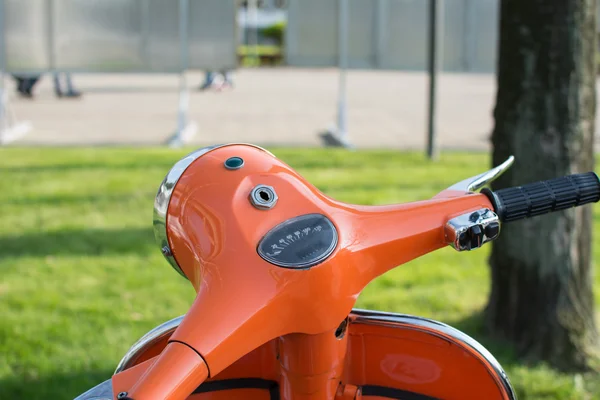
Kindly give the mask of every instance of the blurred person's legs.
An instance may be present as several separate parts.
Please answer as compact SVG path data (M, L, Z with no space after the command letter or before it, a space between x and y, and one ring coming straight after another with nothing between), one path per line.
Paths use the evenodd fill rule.
M69 72L64 74L67 93L63 92L59 73L54 73L54 84L55 92L58 97L77 97L82 96L80 92L74 89L72 82L71 75Z
M24 88L25 92L29 94L29 95L33 95L33 89L36 84L40 80L41 76L32 76L34 77L29 77L26 79Z
M228 86L232 87L234 86L233 81L233 75L232 71L228 70L224 70L223 69L222 74L224 78L224 84Z
M13 75L13 77L15 80L17 84L17 85L16 89L18 93L23 94L24 90L24 86L25 78L21 77L22 76Z
M206 71L205 78L204 82L201 84L199 88L200 90L204 90L208 88L213 84L215 76L215 72L213 71Z
M17 91L21 96L29 98L33 98L33 89L35 85L39 80L41 76L21 76L13 75L17 82Z

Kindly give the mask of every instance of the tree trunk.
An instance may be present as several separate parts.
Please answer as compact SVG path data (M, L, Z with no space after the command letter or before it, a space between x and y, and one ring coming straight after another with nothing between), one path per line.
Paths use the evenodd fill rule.
M596 0L502 0L500 8L500 33L496 107L494 111L495 125L492 137L493 147L493 164L497 165L513 153L516 158L515 165L494 184L495 189L594 170L593 140L595 125L596 91ZM500 237L493 245L490 260L492 279L491 293L486 312L486 324L493 334L514 342L520 355L530 360L544 360L563 370L587 370L595 364L599 340L594 318L591 253L592 209L588 206L576 208L503 225Z

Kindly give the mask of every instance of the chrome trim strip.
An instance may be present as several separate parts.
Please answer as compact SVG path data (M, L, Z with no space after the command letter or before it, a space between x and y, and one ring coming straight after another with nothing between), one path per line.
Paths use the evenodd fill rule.
M452 190L469 192L470 191L475 191L485 186L490 183L496 179L501 175L513 164L514 160L514 156L511 155L508 159L498 166L491 169L483 173L466 179L453 185L445 190Z
M132 362L136 360L137 358L147 347L152 345L159 341L167 335L171 333L179 326L185 315L182 315L166 322L152 329L143 336L128 350L119 363L114 373L114 375L130 367Z
M516 400L517 398L507 375L499 363L491 353L477 341L459 330L441 322L425 318L410 315L369 310L361 309L353 309L351 313L356 316L356 323L371 324L385 322L423 327L440 331L444 334L472 348L486 360L492 367L502 381L503 386L511 400ZM124 356L118 365L115 371L116 374L130 367L132 362L149 346L155 343L176 329L183 319L185 314L164 323L154 328L137 341Z
M356 323L370 324L384 322L391 322L397 324L420 326L426 328L440 331L444 334L470 347L483 357L492 367L494 371L501 379L503 387L511 400L516 400L517 398L513 388L507 375L499 363L491 353L477 341L459 330L448 325L434 320L403 314L392 313L369 310L357 309L353 309L352 314L356 315Z
M274 157L274 155L261 147L245 143L231 143L229 144L222 144L205 147L197 150L189 154L177 162L168 173L160 185L154 203L154 211L153 222L155 239L164 256L171 265L180 275L185 276L173 256L168 242L166 222L166 217L171 196L177 182L185 171L196 159L213 150L232 145L244 145L253 147L264 151Z
M108 379L75 398L74 400L113 400L113 392L112 379Z

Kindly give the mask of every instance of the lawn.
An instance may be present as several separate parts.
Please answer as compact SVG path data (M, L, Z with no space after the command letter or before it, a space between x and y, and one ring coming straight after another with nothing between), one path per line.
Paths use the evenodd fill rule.
M165 149L13 149L0 149L0 355L0 399L67 399L108 378L128 347L149 329L166 320L185 313L194 296L193 288L167 265L154 242L152 230L152 205L159 183L175 161L188 152ZM480 315L489 291L488 248L463 254L447 248L414 261L392 271L373 282L359 298L358 307L415 314L444 321L466 331L487 346L505 367L521 399L600 399L600 377L559 374L544 365L524 366L515 359L509 345L489 341L482 332ZM341 150L270 149L326 193L341 200L363 204L381 204L426 199L456 181L487 169L490 158L483 154L446 153L437 164L428 163L421 154L377 151L347 153ZM600 277L595 274L596 304L600 311ZM594 235L595 260L600 260L600 235ZM596 233L600 227L600 208L594 205Z

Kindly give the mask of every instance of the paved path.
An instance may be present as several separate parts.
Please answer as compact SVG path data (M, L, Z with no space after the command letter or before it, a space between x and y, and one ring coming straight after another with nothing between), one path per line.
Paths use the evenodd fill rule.
M176 129L178 97L178 77L170 75L75 75L74 82L84 93L82 100L59 100L54 97L50 77L45 76L37 88L38 93L34 101L12 97L12 106L19 119L31 121L34 130L12 144L74 145L115 144L155 145L164 143ZM329 127L335 119L338 75L335 69L307 69L281 68L277 69L244 69L235 74L236 87L232 91L216 92L191 92L190 115L199 128L191 143L198 145L235 141L249 142L266 145L320 146L318 133ZM350 142L360 148L425 148L427 76L423 73L379 71L351 71L348 75L348 124ZM442 148L487 149L493 121L492 116L495 93L495 81L492 75L443 74L439 84L439 99L438 142ZM190 73L188 83L193 87L202 80L202 73ZM8 81L11 92L14 83Z

